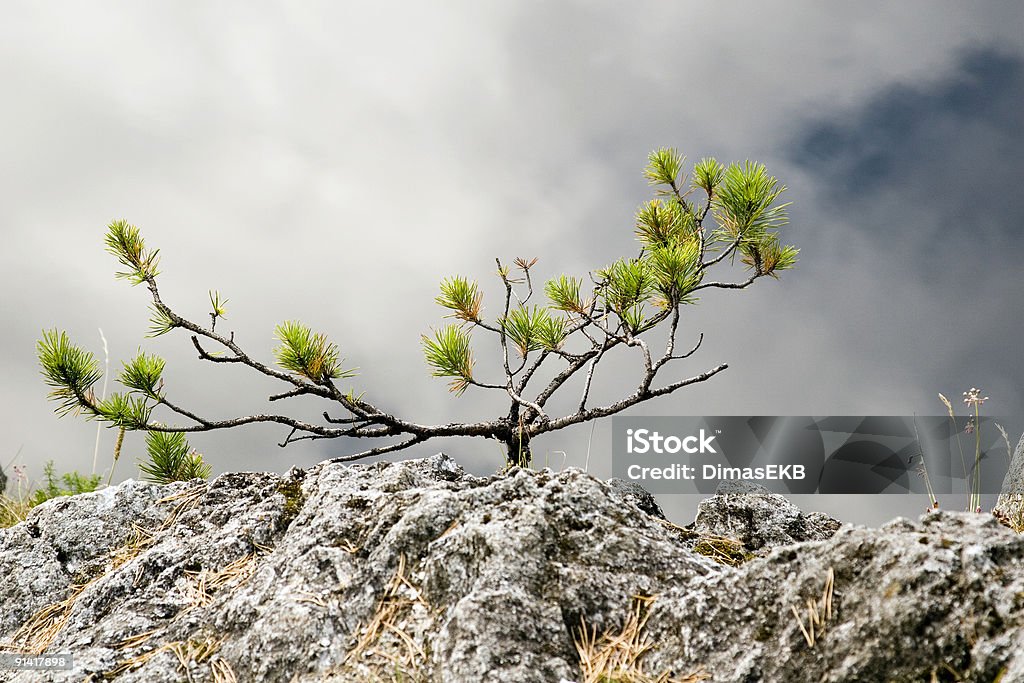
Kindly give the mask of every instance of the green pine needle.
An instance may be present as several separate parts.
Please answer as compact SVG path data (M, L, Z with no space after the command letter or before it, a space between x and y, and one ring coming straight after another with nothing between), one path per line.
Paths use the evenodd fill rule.
M111 423L112 426L122 427L129 430L145 429L148 425L152 407L148 405L146 398L137 396L132 393L123 394L119 393L114 393L96 405L97 416Z
M560 347L565 336L564 332L565 320L560 318L552 318L546 308L535 306L531 308L521 306L510 311L509 315L500 321L503 329L509 340L515 345L521 356L525 357L530 352L544 348L549 349L556 349Z
M623 259L598 272L599 277L603 279L604 285L603 293L608 307L620 315L649 299L655 292L656 281L647 261L635 259L627 260Z
M124 364L119 380L125 386L138 391L152 398L158 398L158 392L162 373L165 367L165 360L155 355L148 355L140 351L138 355L130 361Z
M163 309L159 308L156 304L151 302L149 306L151 312L149 332L146 336L149 338L154 338L170 332L178 326L175 322Z
M552 351L560 349L565 341L566 335L566 319L559 317L553 317L549 316L541 321L536 330L537 339L541 347L547 350Z
M756 268L759 261L761 273L770 275L778 279L777 271L794 268L800 250L790 245L782 246L776 233L769 233L763 237L757 245L749 245L745 248L742 262L750 268Z
M339 351L336 345L328 341L325 335L321 333L314 334L309 328L296 321L287 321L275 327L275 337L282 343L273 350L277 361L282 368L294 373L308 378L317 383L324 383L332 379L353 377L356 373L356 369L342 369L340 365Z
M443 279L440 285L441 294L434 299L436 303L454 312L448 317L454 317L464 321L473 322L479 321L482 301L482 294L479 290L477 282L459 276Z
M636 214L636 233L641 242L650 247L663 246L667 244L694 241L696 237L696 221L693 215L687 211L676 201L666 203L659 199L653 199L640 207Z
M159 260L158 256L159 250L146 251L145 242L137 227L123 220L115 220L108 225L108 231L105 237L106 248L108 252L117 257L120 263L129 270L116 273L116 278L129 280L132 284L136 285L156 277L159 273L158 268Z
M140 469L148 480L162 484L199 478L204 479L208 478L212 470L211 466L204 461L202 455L191 448L183 432L149 431L146 436L148 460L139 463Z
M210 302L212 307L212 315L215 317L226 318L226 304L229 299L221 299L220 293L214 290L210 290L209 293Z
M58 333L56 329L43 332L42 339L37 342L37 354L46 384L54 388L48 396L59 403L55 411L60 416L79 411L83 407L82 398L90 394L91 388L102 376L98 361L93 354L73 345L65 332Z
M714 196L715 190L722 181L725 171L724 166L714 158L708 157L702 159L694 166L693 173L693 186L703 189L710 196Z
M788 221L787 210L789 203L775 204L787 187L780 185L775 177L768 175L764 165L747 161L742 165L732 164L726 170L713 202L715 215L720 225L720 230L716 231L716 236L726 241L733 241L742 232L744 244L757 243L770 230L780 227Z
M457 324L450 324L436 331L433 340L425 335L421 338L427 363L433 369L432 375L436 377L450 377L449 390L457 395L461 395L472 381L473 362L470 334Z
M701 268L699 243L693 241L682 244L673 244L652 249L647 258L651 272L657 284L657 289L663 298L662 305L668 305L673 301L690 303L694 300L686 295L699 284L703 275Z
M545 291L554 309L571 313L582 314L586 311L586 307L580 296L581 280L577 278L560 275L559 277L548 281L545 285Z
M644 171L644 175L648 180L649 184L654 185L678 186L682 182L681 173L685 158L675 148L662 148L650 153L648 157L648 164Z
M634 333L642 331L647 321L646 312L646 308L643 302L640 302L616 312L625 325Z

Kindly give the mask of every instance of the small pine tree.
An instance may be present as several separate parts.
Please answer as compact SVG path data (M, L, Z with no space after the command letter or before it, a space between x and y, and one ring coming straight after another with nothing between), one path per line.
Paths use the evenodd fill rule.
M318 396L345 413L339 418L324 412L324 423L302 421L283 414L257 414L222 420L202 416L171 401L164 387L164 360L142 352L124 364L119 380L128 389L100 401L92 388L102 376L94 355L72 344L64 332L45 331L37 346L40 364L60 416L74 411L127 430L148 430L152 456L148 475L161 480L204 471L184 454L183 433L225 429L258 422L275 422L291 429L280 446L301 440L345 437L391 439L391 443L334 459L348 461L406 448L433 438L463 436L487 437L503 443L510 464L529 466L532 440L542 434L621 412L633 406L707 380L728 367L722 363L690 377L656 385L655 379L671 362L687 358L699 349L704 335L684 354L676 350L681 307L696 303L699 291L712 288L736 290L795 266L799 249L781 244L777 230L787 222L787 204L779 201L785 188L759 164L748 162L726 166L711 157L700 160L687 178L682 155L670 148L651 152L644 174L656 192L636 211L635 233L640 244L638 253L591 272L588 279L560 274L543 284L547 304L533 303L535 259L496 260L502 293L496 318L484 319L482 291L476 281L460 275L443 279L436 301L453 321L421 339L426 361L434 376L446 379L457 397L472 389L496 391L508 396L508 411L493 420L473 423L423 424L396 417L351 390L342 391L336 381L354 377L356 372L343 366L338 346L299 322L289 320L276 327L275 368L248 354L234 335L216 331L216 322L226 316L225 300L211 291L210 325L206 328L178 314L162 299L158 286L158 250L148 250L138 228L123 220L109 224L105 244L124 268L116 276L149 289L152 311L150 337L185 329L201 359L215 364L235 362L283 383L288 390L269 396L271 402L299 396ZM624 349L638 353L644 367L635 388L620 400L604 405L591 405L590 390L597 367L611 353ZM501 351L502 365L493 381L481 378L473 351L474 333L490 337ZM576 375L584 381L574 412L558 416L547 413L548 400ZM709 271L737 258L749 274L738 282L708 279ZM188 421L183 425L165 425L151 419L151 412L158 407ZM657 353L648 333L667 326L667 345ZM554 365L553 378L543 384L540 369Z
M183 433L175 432L149 431L146 436L148 459L139 463L140 469L146 478L157 483L165 484L177 481L186 481L197 478L204 479L209 478L212 467L203 461L203 456L191 448Z

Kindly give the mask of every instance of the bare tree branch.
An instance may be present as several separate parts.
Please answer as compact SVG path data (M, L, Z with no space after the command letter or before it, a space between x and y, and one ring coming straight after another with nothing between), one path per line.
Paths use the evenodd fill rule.
M762 275L755 272L746 281L739 283L731 283L715 282L705 283L695 287L692 291L696 291L702 289L711 287L727 289L744 289L753 283L760 276Z
M722 364L704 373L666 386L661 388L644 392L638 390L625 399L604 407L594 408L578 411L574 414L552 420L545 424L537 425L532 435L537 435L594 419L613 415L641 402L666 394L688 385L705 381L727 368L728 364Z

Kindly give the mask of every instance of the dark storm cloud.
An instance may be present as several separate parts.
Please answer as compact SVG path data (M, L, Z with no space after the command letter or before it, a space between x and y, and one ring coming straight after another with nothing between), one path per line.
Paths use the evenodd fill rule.
M938 220L916 224L914 237L921 239L951 238L956 240L1012 238L1024 235L1024 198L1019 187L1024 174L1024 135L1020 134L1024 105L1024 62L1021 57L991 48L972 50L963 54L954 70L931 82L892 84L848 116L812 123L792 145L792 160L822 178L822 196L844 208L868 215L867 227L882 241L901 227L876 210L876 197L898 193L900 200L913 211L924 211Z
M809 251L833 255L814 266L820 282L838 278L844 286L835 292L832 305L851 314L835 321L848 338L857 339L861 329L875 332L848 352L864 369L888 358L899 371L909 370L926 395L983 382L999 396L998 411L1022 429L1024 370L1012 340L1024 337L1024 321L1019 302L1024 299L1024 282L1019 276L1020 238L1024 233L1024 196L1019 189L1024 173L1024 142L1019 123L1024 103L1024 63L1021 56L997 47L974 47L960 52L951 69L914 79L901 79L857 105L808 121L789 147L790 160L805 171L813 188L805 219L837 224L836 230L810 232L804 241ZM820 310L827 302L808 300L807 305ZM904 353L888 351L895 345L904 346ZM927 402L914 407L927 411Z

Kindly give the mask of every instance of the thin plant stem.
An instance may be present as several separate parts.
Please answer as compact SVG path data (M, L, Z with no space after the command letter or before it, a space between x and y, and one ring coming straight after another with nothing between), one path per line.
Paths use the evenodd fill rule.
M592 422L592 426L590 432L588 440L588 444L587 453L584 470L585 472L589 472L589 463L590 459L592 442L595 428L596 428L596 422Z
M938 502L931 484L928 472L925 458L919 435L915 413L914 418L914 423L915 435L920 450L921 466L921 470L932 507L938 507Z
M105 358L105 364L104 381L101 396L101 401L105 400L105 396L107 389L107 385L109 374L109 354L107 341L103 333L101 328L98 328L99 334L102 340ZM98 423L97 425L91 474L95 475L97 466L101 428L102 424Z
M971 511L978 511L980 507L981 497L980 466L981 451L980 448L980 417L979 402L974 402L975 412L975 434L976 446L973 489Z
M946 407L951 423L953 434L956 434L957 443L960 454L965 481L970 487L970 476L967 469L965 456L960 438L960 432L956 424L953 408L951 403L941 392L938 396ZM970 488L968 492L970 495Z

